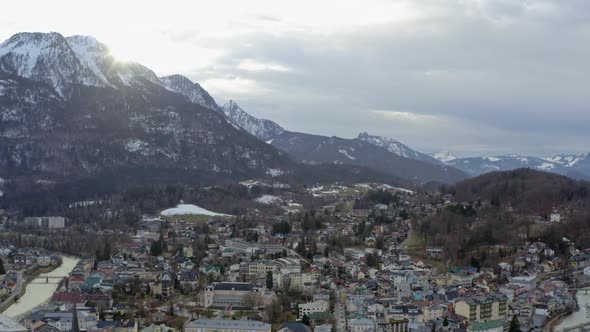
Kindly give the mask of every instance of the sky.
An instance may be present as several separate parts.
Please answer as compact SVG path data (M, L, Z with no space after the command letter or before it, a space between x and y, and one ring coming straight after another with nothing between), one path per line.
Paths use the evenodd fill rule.
M355 137L362 131L394 138L422 152L449 151L459 156L493 155L509 153L544 156L560 153L590 152L590 1L584 0L309 0L287 1L266 0L166 1L29 1L3 2L3 13L11 13L0 20L0 41L22 31L60 32L64 35L91 35L108 46L115 57L144 64L160 75L182 74L205 87L220 105L232 99L253 115L274 120L288 130L349 138Z

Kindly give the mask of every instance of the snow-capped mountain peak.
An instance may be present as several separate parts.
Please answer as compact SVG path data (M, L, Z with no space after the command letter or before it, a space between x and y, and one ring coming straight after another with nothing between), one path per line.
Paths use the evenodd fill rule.
M0 45L0 71L37 81L47 83L62 97L67 94L72 84L82 84L92 86L104 86L105 82L88 67L82 64L76 53L70 46L67 40L60 33L20 33L13 36Z
M459 158L450 159L445 162L447 165L455 167L468 173L473 175L477 175L494 171L506 171L521 168L529 168L544 171L560 172L560 168L559 165L544 159L530 156L523 156L515 154L508 154L504 155L479 157Z
M71 48L76 54L80 63L88 68L106 85L112 85L103 72L105 67L114 63L114 59L110 54L109 48L105 45L99 42L94 37L86 36L76 35L65 38Z
M229 122L235 127L244 130L265 142L273 139L284 131L284 129L276 123L270 120L257 118L247 113L234 101L231 100L221 107Z
M436 164L439 164L440 162L432 157L414 150L400 142L392 138L386 137L381 136L371 135L366 132L361 132L356 139L362 141L369 143L373 145L378 146L385 149L390 152L399 156L411 159L423 161Z
M590 153L581 154L560 154L552 157L546 158L544 159L550 162L558 164L562 166L568 167L572 167L580 163L589 159L590 155Z
M147 82L161 86L164 86L152 70L137 63L120 62L113 58L107 47L92 37L86 36L78 36L65 37L58 33L53 32L49 33L20 33L11 37L0 45L0 72L25 78L35 81L45 83L52 87L60 97L68 99L74 85L79 85L99 87L142 86Z
M214 100L205 89L202 88L200 84L192 82L191 80L184 76L176 74L177 75L173 75L164 77L159 77L160 81L164 83L166 87L173 91L185 96L192 102L218 111L218 106Z
M431 154L432 157L444 163L457 159L457 157L451 153L447 151L442 151L440 152Z

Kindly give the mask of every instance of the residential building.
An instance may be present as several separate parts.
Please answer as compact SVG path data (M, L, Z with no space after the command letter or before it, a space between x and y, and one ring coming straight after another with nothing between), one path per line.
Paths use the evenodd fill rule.
M553 222L557 222L557 223L561 222L561 216L558 210L553 210L551 214L550 215L550 221Z
M351 332L374 332L375 330L375 324L373 320L366 318L360 318L356 319L350 319L348 322L348 331Z
M208 286L205 288L204 297L204 306L207 307L215 306L220 307L234 306L241 307L247 307L258 304L261 301L262 289L249 283L233 282L219 282Z
M53 217L26 217L24 220L25 224L31 226L49 229L61 229L65 228L65 218L63 217L51 216Z
M169 273L164 273L159 280L151 285L152 294L167 297L173 295L174 289L174 280L175 276Z
M486 296L476 296L458 299L454 304L454 309L455 313L471 321L481 322L493 320L505 319L507 315L507 302L508 300L506 296L501 294L493 294Z
M299 305L299 309L298 318L301 319L306 315L308 316L313 313L323 312L327 312L329 309L329 304L327 301L323 300L317 300L319 301L310 302L302 304Z
M276 264L275 265L272 261L264 260L260 260L262 261L257 261L249 263L248 266L248 275L256 275L258 276L265 275L269 272L273 272L274 271L278 268Z
M271 325L263 322L250 320L235 320L213 319L200 319L189 322L185 327L183 331L188 332L271 332Z

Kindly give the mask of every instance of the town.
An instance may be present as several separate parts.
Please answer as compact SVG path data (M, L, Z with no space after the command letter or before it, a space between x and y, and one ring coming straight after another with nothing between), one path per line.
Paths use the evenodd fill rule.
M14 331L59 332L76 331L153 332L176 331L199 332L309 332L502 331L540 331L552 328L576 309L575 292L590 282L590 252L566 238L559 239L558 245L543 242L531 234L516 234L515 241L494 245L478 245L476 250L462 248L458 251L426 229L431 219L446 213L478 216L470 228L485 227L485 212L495 203L490 201L457 201L452 194L416 192L381 184L365 183L350 185L339 184L298 189L283 185L246 182L241 185L255 198L252 207L242 216L213 212L182 200L175 206L150 215L144 213L126 234L119 229L84 227L63 216L17 216L3 210L0 255L2 259L0 290L3 310L13 311L12 316L2 315L2 324ZM566 207L555 206L540 214L521 215L510 205L499 207L505 213L524 222L531 229L566 223L570 212ZM83 234L100 239L93 253L72 254L72 244L57 245L43 236L49 234L54 238L77 239ZM32 285L51 289L46 298L25 299ZM100 201L70 203L69 208L78 212L100 207ZM57 273L67 263L72 267ZM109 215L118 212L107 208Z

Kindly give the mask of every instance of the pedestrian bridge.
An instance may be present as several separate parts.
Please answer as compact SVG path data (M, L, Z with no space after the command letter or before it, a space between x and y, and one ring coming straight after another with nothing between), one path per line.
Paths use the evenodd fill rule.
M64 279L68 277L69 276L39 276L31 281L29 284L57 284L61 283Z

